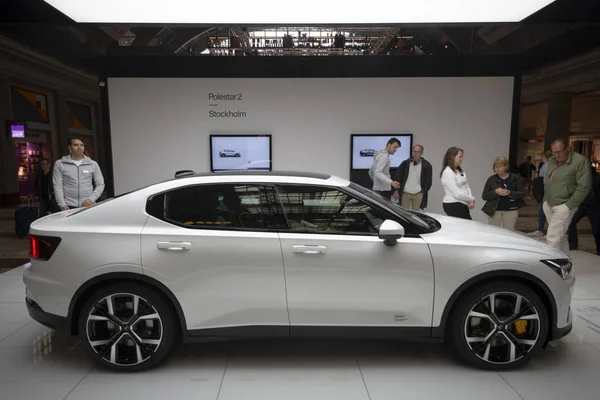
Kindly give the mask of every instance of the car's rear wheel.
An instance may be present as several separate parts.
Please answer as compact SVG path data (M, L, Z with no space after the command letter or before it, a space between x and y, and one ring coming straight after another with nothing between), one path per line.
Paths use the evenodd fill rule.
M83 307L79 317L79 335L93 358L110 369L122 371L139 371L155 367L165 360L170 353L174 342L176 332L172 309L160 294L145 286L133 284L115 284L97 291L88 300Z
M461 359L478 368L494 370L518 368L528 362L533 355L540 351L545 342L549 328L548 312L540 298L534 291L525 285L515 282L501 281L486 284L473 289L460 299L451 317L450 336L451 344L456 353Z

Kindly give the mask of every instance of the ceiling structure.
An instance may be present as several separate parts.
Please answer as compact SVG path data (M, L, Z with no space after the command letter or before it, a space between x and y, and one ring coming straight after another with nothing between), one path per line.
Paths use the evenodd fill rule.
M117 55L139 56L156 55L189 57L232 56L360 56L495 55L522 55L526 70L600 46L600 1L558 0L517 24L408 24L400 26L330 26L227 26L144 24L78 24L42 0L3 0L0 15L0 34L8 37L69 64L81 67L86 59ZM380 9L382 15L390 10Z

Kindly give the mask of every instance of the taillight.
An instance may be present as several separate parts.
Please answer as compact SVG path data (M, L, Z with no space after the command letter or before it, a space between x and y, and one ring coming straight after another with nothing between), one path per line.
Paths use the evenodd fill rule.
M30 258L34 259L43 260L49 260L53 254L60 243L61 239L57 237L37 236L29 234L30 246Z

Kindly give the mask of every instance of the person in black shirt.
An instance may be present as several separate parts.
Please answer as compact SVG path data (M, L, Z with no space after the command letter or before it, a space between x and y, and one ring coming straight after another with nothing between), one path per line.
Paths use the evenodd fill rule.
M525 184L525 192L527 196L531 195L531 185L534 171L536 171L536 168L532 162L532 158L529 154L523 163L519 167L519 173L524 180Z
M32 195L40 196L40 201L39 216L42 217L58 210L58 208L54 199L53 190L51 162L48 158L43 158L40 164L42 169L42 171L36 176L34 193Z
M592 233L594 237L596 246L596 254L600 256L600 174L592 166L592 180L593 188L592 190L578 209L574 216L572 221L569 226L568 233L568 238L570 250L578 250L578 241L577 224L583 217L587 215L590 221L592 229Z
M482 197L486 202L482 210L488 217L490 224L503 227L510 230L515 230L516 223L518 216L518 209L522 208L525 204L524 200L525 192L523 180L519 175L509 173L509 163L505 157L497 157L493 166L495 174L489 177L485 185L483 192Z

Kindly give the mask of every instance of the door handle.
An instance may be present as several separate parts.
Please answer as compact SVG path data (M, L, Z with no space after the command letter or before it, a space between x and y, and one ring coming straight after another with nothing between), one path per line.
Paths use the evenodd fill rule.
M305 245L293 245L293 252L295 253L312 254L324 254L328 251L326 246L313 245L315 246Z
M183 251L191 249L191 243L189 242L157 242L156 245L157 249L163 250L176 251Z

